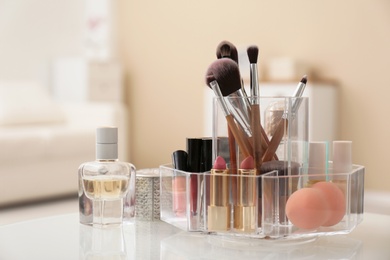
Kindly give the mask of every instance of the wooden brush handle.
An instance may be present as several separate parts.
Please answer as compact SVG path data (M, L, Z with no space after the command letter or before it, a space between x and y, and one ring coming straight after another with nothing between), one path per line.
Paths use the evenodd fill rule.
M273 158L278 147L287 129L288 125L288 120L284 118L282 118L279 123L276 130L262 159L263 159L263 162L269 161Z
M260 113L260 109L258 104L254 104L252 105L251 106L251 127L253 139L253 156L257 172L257 174L260 174L260 170L262 162L262 157L266 149L266 147L264 150L261 131Z
M262 148L265 152L267 150L270 142L266 133L263 127L261 125L261 142ZM276 154L274 154L273 158L274 160L278 160L278 158Z
M226 117L227 122L229 127L232 132L234 137L237 142L240 149L244 156L247 157L251 155L251 148L248 140L238 128L236 124L232 115L230 114L229 113Z
M237 165L236 148L236 144L235 139L231 130L230 126L228 124L228 138L229 146L230 164L230 169L232 174L237 174Z

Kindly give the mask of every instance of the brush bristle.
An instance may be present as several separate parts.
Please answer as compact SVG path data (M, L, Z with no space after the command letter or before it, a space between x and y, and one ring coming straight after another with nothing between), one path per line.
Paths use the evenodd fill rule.
M249 46L247 49L247 53L250 63L253 64L257 63L258 57L258 47L253 45L254 46Z
M206 75L206 83L210 88L210 85L209 85L211 82L216 80L214 76L215 75Z
M217 57L220 58L230 58L231 56L231 49L229 45L230 44L223 44L218 48L217 53Z
M233 60L238 64L238 53L236 48L233 44L228 41L222 41L217 47L216 51L216 55L218 59L223 58L229 58Z
M223 96L227 96L233 93L241 88L241 78L239 70L237 63L232 60L228 58L222 58L213 62L209 67L206 73L206 82L208 86L211 81L215 80L217 81Z
M301 83L302 83L306 84L307 82L307 75L304 75L302 79L301 78Z

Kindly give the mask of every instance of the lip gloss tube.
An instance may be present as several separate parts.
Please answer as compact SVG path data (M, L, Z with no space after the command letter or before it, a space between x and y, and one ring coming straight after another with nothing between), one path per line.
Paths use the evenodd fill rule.
M176 177L176 171L175 171L172 180L173 210L176 216L181 217L186 217L186 176L180 174ZM175 170L186 171L187 171L187 156L188 158L187 152L182 150L178 150L172 153L172 157L173 165Z
M253 157L249 156L243 160L238 170L237 183L237 196L236 201L234 207L234 230L242 232L246 232L246 233L255 231L257 227L257 220L256 218L257 214L256 205L257 200L256 177L256 171Z
M231 220L231 207L229 201L229 180L228 175L229 171L226 167L226 163L222 156L218 156L215 161L210 177L210 204L208 207L208 231L226 231L230 230Z

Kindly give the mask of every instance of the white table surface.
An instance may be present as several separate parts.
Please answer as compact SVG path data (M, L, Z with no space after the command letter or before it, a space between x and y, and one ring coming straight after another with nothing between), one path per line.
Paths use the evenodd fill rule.
M255 259L368 259L373 260L390 259L390 215L384 215L365 213L363 222L356 227L350 234L321 237L313 241L300 244L291 242L287 243L270 242L263 240L244 240L234 243L227 238L184 232L170 225L160 221L150 222L140 221L112 229L98 229L79 224L78 213L48 217L4 226L0 226L0 260L39 259L140 259L154 259Z

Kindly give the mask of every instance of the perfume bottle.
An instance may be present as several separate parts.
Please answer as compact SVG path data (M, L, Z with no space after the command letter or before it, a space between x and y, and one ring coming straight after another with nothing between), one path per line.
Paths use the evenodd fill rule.
M118 159L118 129L115 127L99 127L96 132L96 160L92 162L88 162L81 164L78 171L79 185L79 201L80 223L88 225L99 226L104 226L114 224L121 224L124 218L128 219L134 217L135 209L135 179L136 171L134 165L126 162L120 162Z

